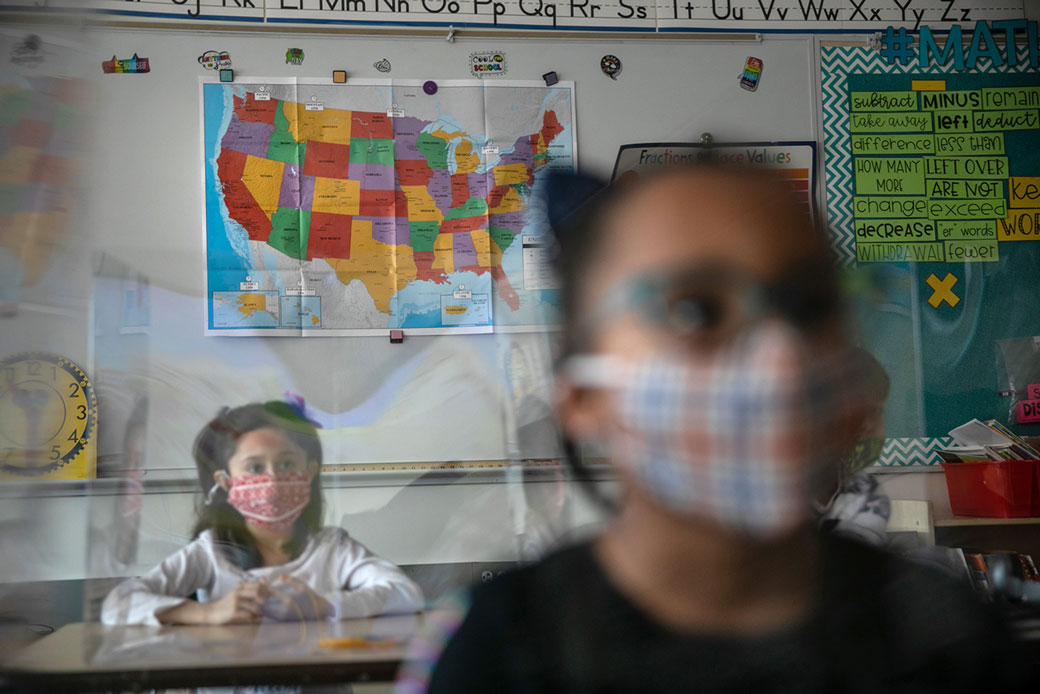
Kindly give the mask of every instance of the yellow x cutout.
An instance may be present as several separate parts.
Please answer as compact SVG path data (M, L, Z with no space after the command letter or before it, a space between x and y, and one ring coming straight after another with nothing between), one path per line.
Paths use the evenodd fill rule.
M956 306L960 301L959 297L953 293L952 288L958 280L952 273L949 273L940 281L933 272L926 280L927 284L933 289L933 294L927 302L934 308L938 308L941 303L945 301L952 307Z

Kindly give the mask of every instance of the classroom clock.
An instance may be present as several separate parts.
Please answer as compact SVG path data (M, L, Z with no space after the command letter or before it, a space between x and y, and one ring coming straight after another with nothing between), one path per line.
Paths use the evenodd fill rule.
M81 368L66 358L46 352L21 352L0 360L0 480L25 479L70 479L93 478L96 473L96 452L97 404L94 390L87 376Z

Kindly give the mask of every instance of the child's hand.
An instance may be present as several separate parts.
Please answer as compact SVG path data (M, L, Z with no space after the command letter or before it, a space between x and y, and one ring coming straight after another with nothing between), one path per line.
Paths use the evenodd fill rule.
M270 589L264 581L258 582L242 582L226 595L218 600L203 604L205 608L205 623L215 625L259 622L262 617L262 605L270 593Z
M333 610L332 605L322 597L311 590L307 584L293 577L282 574L273 585L263 582L267 588L269 597L263 609L265 615L273 619L283 621L320 619L332 616Z

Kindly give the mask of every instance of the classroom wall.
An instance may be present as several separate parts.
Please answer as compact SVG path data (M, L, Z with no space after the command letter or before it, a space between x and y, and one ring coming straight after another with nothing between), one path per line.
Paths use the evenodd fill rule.
M356 77L380 77L371 63L384 57L392 61L394 78L466 78L468 53L487 47L507 52L510 79L538 79L549 68L576 82L578 157L582 169L608 175L619 143L647 140L686 140L710 130L718 140L810 139L815 135L809 39L769 38L753 48L774 71L755 94L740 89L736 81L749 49L745 42L721 41L502 39L496 41L430 38L399 39L280 34L245 34L127 29L98 31L89 37L97 60L135 52L150 59L150 75L106 76L94 82L95 126L85 214L98 250L146 278L151 287L151 329L147 363L99 357L98 370L111 379L132 381L164 415L150 417L148 466L167 469L187 466L186 447L201 424L222 404L295 392L320 411L337 414L365 407L395 375L404 381L391 396L394 422L383 416L376 441L372 424L337 433L339 462L422 460L492 459L504 457L501 355L507 344L503 336L408 337L402 345L390 345L385 338L203 338L204 261L198 90L198 55L211 48L230 52L237 75L329 76L333 68L343 68ZM600 72L599 59L607 51L623 56L624 74L615 83ZM301 68L284 63L287 46L303 47L306 58ZM466 389L445 406L445 388L464 383ZM466 436L443 436L461 430Z
M127 280L149 287L150 323L147 332L125 333L75 318L54 329L19 324L28 346L54 350L91 365L112 423L102 436L102 456L120 456L123 442L120 426L141 395L150 401L146 464L152 477L190 475L190 442L201 425L223 404L279 397L287 390L304 395L309 405L327 413L375 412L368 424L327 436L327 462L472 460L505 458L507 432L501 354L511 343L501 336L409 337L399 346L380 338L204 338L204 262L198 90L198 55L209 48L230 51L237 75L326 76L336 67L358 77L380 77L371 63L386 56L393 64L392 78L466 78L466 58L471 51L490 48L507 52L512 79L535 79L551 68L575 83L579 164L583 170L607 176L620 143L690 140L709 130L717 141L812 140L817 136L813 75L814 45L810 37L768 37L760 42L635 39L585 40L388 38L279 33L248 34L174 30L108 29L85 34L85 64L136 53L150 58L152 72L145 76L94 76L90 87L93 119L82 219L89 244L68 268L55 263L53 273L93 286L100 313L117 316ZM502 483L411 485L411 478L388 478L378 484L330 489L328 522L340 522L375 551L401 563L515 560L518 507ZM142 571L185 542L198 495L187 492L143 495L142 540L135 564L115 567L96 557L114 513L111 496L12 500L0 509L0 543L23 560L3 563L1 582L72 578ZM930 472L882 475L882 486L894 497L946 500L943 477ZM571 506L556 534L593 525L599 517L571 483L561 483ZM754 94L736 84L745 58L752 53L765 61L762 84ZM621 56L625 69L616 83L600 73L598 60L605 52ZM304 67L285 65L284 50L291 45L305 48Z
M150 58L150 75L94 77L91 85L94 125L83 215L95 250L107 263L97 286L100 312L118 316L125 281L146 282L150 297L150 327L145 334L104 327L96 338L95 379L107 403L113 429L103 434L102 458L121 455L123 422L139 395L150 401L146 459L150 475L183 476L190 465L190 442L201 425L223 404L278 397L289 389L325 413L374 411L369 425L325 437L327 462L475 460L506 457L502 353L508 344L501 336L409 337L399 346L380 338L204 338L204 263L198 89L198 55L209 49L230 51L237 75L325 77L339 67L358 77L380 77L372 63L386 56L396 78L465 78L469 53L483 48L506 51L511 79L537 79L550 68L576 83L578 159L582 169L608 176L619 144L642 141L688 140L710 130L718 141L814 138L811 38L768 38L760 43L642 39L578 40L524 39L480 40L428 38L391 39L273 33L254 34L113 28L89 33L89 62L136 53ZM331 522L362 510L345 525L378 552L403 563L516 559L515 526L507 484L465 484L412 487L390 480L379 487L340 488L330 493ZM85 527L110 513L101 501L61 496L21 510L38 521L32 545L40 560L5 566L6 580L78 577L109 569L88 565L81 547L86 546ZM193 494L145 494L140 565L146 567L185 541L195 498ZM738 88L737 77L751 52L765 60L767 74L756 94ZM605 52L621 56L625 69L616 83L600 73L599 60ZM577 500L569 528L591 523L595 515ZM288 46L303 47L306 57L302 68L284 64ZM390 395L380 389L396 379L398 385Z

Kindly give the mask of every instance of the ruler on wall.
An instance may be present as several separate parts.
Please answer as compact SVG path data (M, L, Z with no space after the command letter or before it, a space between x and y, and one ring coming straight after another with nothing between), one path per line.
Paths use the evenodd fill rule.
M322 473L380 472L399 471L409 472L416 471L451 470L461 470L506 468L512 465L519 465L525 468L542 467L554 467L566 465L565 461L552 459L518 461L496 460L433 462L360 463L356 464L326 464L322 466Z

